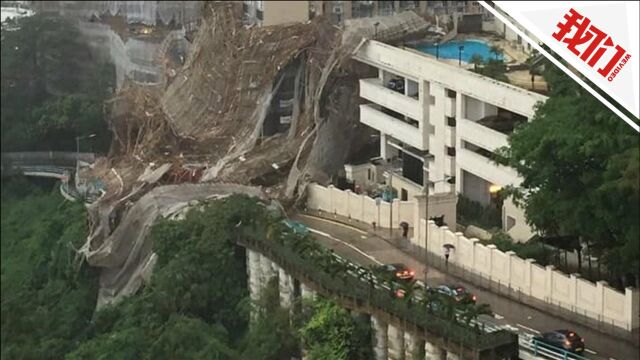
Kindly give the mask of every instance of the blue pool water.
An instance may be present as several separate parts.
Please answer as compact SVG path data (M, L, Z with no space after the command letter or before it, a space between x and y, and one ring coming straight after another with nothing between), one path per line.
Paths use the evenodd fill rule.
M416 46L416 50L436 56L436 51L439 57L449 59L458 59L459 55L459 47L461 44L464 48L461 55L462 61L469 63L474 54L479 54L485 62L491 58L495 58L495 54L490 53L490 46L485 42L478 40L473 40L455 41L456 40L439 45L437 50L435 45L420 45ZM498 55L498 59L503 59L502 55Z

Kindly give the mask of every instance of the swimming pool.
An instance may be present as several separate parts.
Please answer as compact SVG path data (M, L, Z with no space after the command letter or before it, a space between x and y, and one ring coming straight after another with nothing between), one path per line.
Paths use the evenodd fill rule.
M458 59L459 55L459 45L465 46L464 47L461 55L462 61L469 63L473 55L477 54L481 56L485 62L490 58L494 59L497 55L490 53L490 47L486 42L479 40L471 40L457 41L453 40L438 46L432 44L426 45L419 45L414 48L422 52L448 59ZM497 59L503 59L503 55L498 55Z

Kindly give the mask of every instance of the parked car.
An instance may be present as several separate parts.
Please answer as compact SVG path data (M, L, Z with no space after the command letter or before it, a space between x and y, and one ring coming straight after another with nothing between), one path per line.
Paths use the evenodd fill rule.
M388 88L392 90L394 90L401 93L404 93L404 80L402 79L390 79L387 85Z
M576 332L568 330L556 330L554 331L546 332L533 338L534 342L542 343L556 347L578 354L583 354L585 347L584 338L580 337Z
M412 270L403 264L399 263L394 263L392 264L388 264L380 265L376 270L380 272L396 278L396 279L401 280L409 281L413 279L415 275L415 271Z
M462 286L456 285L441 285L439 286L428 289L451 297L458 303L464 304L469 303L476 303L477 297Z
M288 219L281 221L296 234L300 235L305 236L309 234L309 230L307 226L298 222Z

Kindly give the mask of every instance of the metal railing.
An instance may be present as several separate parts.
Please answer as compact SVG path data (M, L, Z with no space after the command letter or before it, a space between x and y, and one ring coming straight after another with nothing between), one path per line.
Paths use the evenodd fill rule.
M488 331L482 331L482 326L475 327L475 323L467 325L454 319L442 317L431 313L420 306L416 298L412 301L400 300L393 295L395 288L391 289L388 281L378 278L368 269L353 263L335 254L331 254L331 266L326 266L326 259L323 255L314 260L316 250L294 250L295 242L288 244L255 236L255 229L251 230L243 229L243 242L266 256L300 280L305 280L317 284L325 293L371 309L377 309L396 319L400 319L408 328L421 329L439 337L456 349L470 349L474 352L497 348L517 342L517 334L505 329L492 328ZM336 273L327 273L328 269L338 269Z

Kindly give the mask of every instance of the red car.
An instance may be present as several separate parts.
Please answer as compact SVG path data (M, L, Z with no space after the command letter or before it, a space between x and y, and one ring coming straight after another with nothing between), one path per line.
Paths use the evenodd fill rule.
M382 265L378 267L378 271L392 276L396 278L396 279L408 281L413 280L415 276L415 272L407 267L403 264L399 263L395 263L393 264L388 264Z

